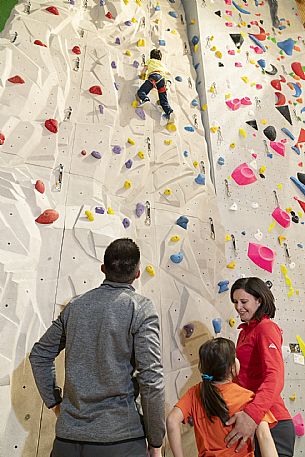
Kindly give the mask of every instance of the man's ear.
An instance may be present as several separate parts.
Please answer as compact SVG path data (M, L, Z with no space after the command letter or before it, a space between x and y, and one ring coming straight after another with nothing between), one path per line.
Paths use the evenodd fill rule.
M139 278L141 274L140 270L138 270L136 274L135 279L139 279Z
M106 276L106 271L104 263L103 265L102 263L101 268L102 274L103 272Z

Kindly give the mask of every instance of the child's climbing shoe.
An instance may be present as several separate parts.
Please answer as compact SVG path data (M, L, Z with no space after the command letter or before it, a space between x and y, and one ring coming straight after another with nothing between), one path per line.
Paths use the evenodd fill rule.
M142 101L136 93L136 99L138 103L138 107L140 107L144 105L146 103L150 101L151 100L147 97L144 99Z
M163 113L161 116L161 120L160 122L161 126L163 126L167 125L170 121L170 115L168 114Z

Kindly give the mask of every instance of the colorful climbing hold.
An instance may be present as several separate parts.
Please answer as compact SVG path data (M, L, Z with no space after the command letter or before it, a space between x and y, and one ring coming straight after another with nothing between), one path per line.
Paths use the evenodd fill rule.
M98 85L94 85L89 88L89 92L96 95L102 95L102 90L100 86Z
M181 216L177 219L176 224L178 225L184 229L187 229L187 225L189 221L189 219L185 216Z
M153 266L151 265L147 265L145 269L148 274L153 277L155 276L155 271Z
M35 188L39 193L43 194L45 191L45 186L42 180L37 180L35 184Z
M54 119L47 119L44 124L47 129L51 132L53 133L57 133L58 131L58 121Z
M8 78L8 81L14 84L23 84L25 83L24 79L20 76L19 75L15 75L15 76Z
M59 214L56 210L52 209L47 209L34 221L40 224L50 224L54 222L59 218Z

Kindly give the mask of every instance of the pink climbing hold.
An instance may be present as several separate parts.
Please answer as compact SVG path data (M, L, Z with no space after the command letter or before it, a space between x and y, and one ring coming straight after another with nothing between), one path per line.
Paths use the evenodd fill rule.
M81 54L81 50L79 46L75 46L72 48L72 52L77 55L80 55Z
M59 12L57 8L58 7L52 6L48 7L45 9L52 14L55 15L59 15Z
M248 246L248 257L259 267L271 273L272 273L276 253L270 248L266 246L250 242Z
M41 40L36 40L35 39L34 44L42 47L46 47L48 46L44 44L44 42L43 44Z
M239 185L248 185L257 181L257 179L252 169L249 167L247 163L243 163L240 165L233 171L231 175L235 182Z
M44 181L38 180L37 180L35 184L35 188L39 193L43 194L45 191L45 186L43 182Z
M8 78L8 81L14 84L24 84L25 82L22 77L18 76L20 75L15 75L15 76Z
M250 98L246 96L247 97L243 97L241 100L241 104L247 106L252 105L252 102Z
M241 104L241 103L240 99L236 98L232 100L227 100L226 103L228 107L234 111L240 108Z
M58 131L58 121L54 119L49 119L45 121L45 126L49 131L53 133L57 133Z
M1 132L0 134L0 145L3 145L5 141L5 137Z
M270 147L281 156L285 156L285 144L281 143L283 142L270 141Z
M297 413L292 419L294 425L295 431L297 436L303 436L305 432L304 421L303 417L301 413Z
M284 228L288 228L290 225L290 217L288 213L281 209L282 208L277 207L272 213L272 216L278 223L280 225Z
M97 95L102 95L102 90L100 86L96 85L95 86L91 86L89 90L90 93Z
M56 210L52 209L48 209L46 210L34 221L40 224L50 224L57 220L59 218L59 214Z
M295 62L291 64L291 67L294 73L298 76L303 80L305 80L305 74L303 70L302 66L300 62Z

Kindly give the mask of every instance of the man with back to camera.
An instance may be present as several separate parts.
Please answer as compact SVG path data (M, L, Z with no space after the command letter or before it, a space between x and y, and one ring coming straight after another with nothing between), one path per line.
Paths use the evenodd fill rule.
M147 440L150 457L161 457L161 447L165 432L164 419L164 385L159 336L159 320L153 303L147 298L136 293L132 285L133 281L140 277L140 250L134 241L125 238L115 240L107 247L101 269L106 278L100 286L72 299L62 312L32 349L30 359L35 380L42 399L48 408L52 408L57 416L56 434L51 457L145 457L147 450ZM56 383L54 360L65 347L65 381L63 397ZM135 400L140 391L143 417L139 414Z

